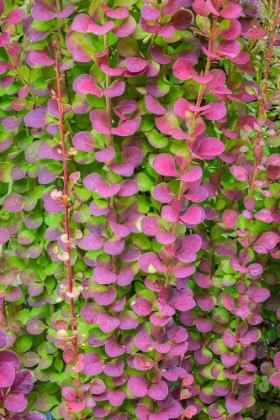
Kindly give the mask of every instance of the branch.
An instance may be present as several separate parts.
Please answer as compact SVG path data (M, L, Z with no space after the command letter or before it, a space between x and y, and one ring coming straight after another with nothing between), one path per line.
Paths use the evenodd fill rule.
M59 57L58 46L56 42L53 43L55 55L55 68L57 88L57 100L59 112L59 127L61 140L61 144L63 157L63 176L64 194L65 198L63 202L64 206L64 216L65 232L67 236L67 248L68 258L66 262L67 269L68 283L68 290L71 294L73 290L73 279L71 263L71 244L70 239L69 216L69 200L68 177L68 172L67 163L68 159L65 135L63 125L64 125L63 116L62 96L61 85L61 79L59 71ZM75 312L74 305L74 299L70 297L69 304L70 302L71 324L74 338L72 342L73 342L73 348L74 352L75 364L78 360L77 328Z

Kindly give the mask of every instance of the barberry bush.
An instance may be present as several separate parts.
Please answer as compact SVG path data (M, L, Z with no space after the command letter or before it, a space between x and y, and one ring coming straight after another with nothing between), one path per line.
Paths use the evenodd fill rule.
M54 419L166 420L173 419L223 420L280 419L280 308L279 223L280 133L279 0L143 0L0 0L1 29L0 36L0 175L1 187L0 210L0 418L8 420L42 420L51 414Z

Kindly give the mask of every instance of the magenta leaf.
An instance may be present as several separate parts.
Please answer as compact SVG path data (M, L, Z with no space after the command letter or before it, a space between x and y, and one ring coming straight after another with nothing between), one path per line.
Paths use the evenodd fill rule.
M102 90L98 87L92 79L87 77L85 78L81 78L81 75L79 80L78 77L75 82L75 89L78 93L85 94L91 94L98 97L99 98L101 98L103 94Z
M148 396L153 399L157 401L158 400L163 400L168 394L168 387L166 383L167 382L161 381L156 384L157 385L153 385L149 388L148 392Z
M137 130L138 126L136 122L132 120L126 120L128 121L121 122L116 128L112 128L111 131L114 134L123 137L129 136L134 134Z
M116 80L118 81L113 82L111 86L108 88L104 90L104 95L107 97L116 97L120 96L124 93L125 89L125 83L121 80Z
M99 374L103 371L103 367L104 365L99 355L95 353L89 353L84 356L82 360L83 366L83 371L86 375L90 375L90 376Z
M50 56L47 50L39 51L33 50L29 55L29 60L33 63L37 65L44 66L52 66L55 62L55 60L54 59L50 57Z
M28 401L24 394L20 393L15 393L7 396L4 401L4 408L14 413L20 413L24 412L27 407L28 403Z
M106 268L101 266L95 268L93 275L94 280L99 284L109 284L114 283L117 279L117 275Z
M103 35L107 33L113 28L114 24L112 21L110 21L106 22L103 26L100 26L93 22L93 21L89 24L88 28L88 32L89 31L96 35Z
M223 142L215 138L209 137L202 135L197 140L194 146L193 153L203 160L210 160L219 155L222 154L225 148Z
M3 388L7 388L12 386L15 378L15 370L13 365L7 361L2 361L3 359L2 357L2 359L0 362L0 386Z
M97 109L92 111L91 110L90 117L91 122L94 130L102 134L110 134L111 130L111 123L110 118L107 112L107 111L101 109Z
M179 218L184 222L189 225L193 225L195 226L201 223L205 220L205 213L202 207L201 207L197 205L193 205L188 208L184 215Z
M142 397L146 396L148 392L148 388L147 386L148 382L142 377L140 376L136 376L134 377L130 377L127 384L129 391L136 397Z
M23 394L27 394L31 392L33 388L34 380L32 375L31 374L28 370L22 370L16 373L14 382L12 386L11 391L13 393L18 394L22 393Z
M226 108L224 104L220 102L210 102L208 105L211 107L209 108L203 112L203 115L208 119L212 121L217 121L223 119L226 115Z
M107 313L102 312L98 317L98 323L101 330L102 331L106 333L109 333L115 330L120 325L120 321L119 319L114 317L110 317Z
M130 56L132 57L127 57L125 61L127 69L132 73L138 73L144 70L147 66L147 61L141 58Z
M25 11L19 8L15 8L15 9L10 10L7 15L5 21L11 24L16 25L20 23L25 17Z
M235 19L241 16L242 12L242 6L235 2L231 1L227 3L227 4L220 13L220 16L227 19Z
M174 159L168 154L162 154L157 156L154 160L153 165L155 171L161 175L166 176L177 176L178 174L175 165Z
M83 13L81 13L76 16L75 17L73 21L71 26L72 30L76 31L77 32L86 33L88 30L89 25L92 23L92 19L87 15Z
M162 115L166 113L166 109L155 100L151 95L147 95L146 100L146 106L149 111L153 114L158 115Z
M161 14L161 11L152 7L151 5L145 5L141 10L141 14L144 19L149 20L155 20L159 18Z

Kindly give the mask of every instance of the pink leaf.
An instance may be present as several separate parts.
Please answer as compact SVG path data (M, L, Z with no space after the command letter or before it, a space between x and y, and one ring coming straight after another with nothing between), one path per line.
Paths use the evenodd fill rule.
M147 20L157 20L161 15L161 11L152 7L151 5L144 5L146 6L142 7L141 12L142 17Z
M235 165L234 165L230 167L230 171L235 178L240 181L246 181L248 179L248 175L246 169L242 167Z
M113 82L110 87L104 90L104 95L107 97L116 97L120 96L124 93L125 89L125 82L121 80L117 80Z
M110 126L111 128L111 123L109 115L107 111L102 109L96 109L90 112L90 118L92 125L93 129L99 133L108 135L111 131Z
M175 162L173 157L168 154L163 154L156 156L156 157L153 162L153 166L155 171L159 174L165 176L178 176L178 173L175 167Z
M194 148L194 153L201 159L206 160L210 160L224 152L225 147L222 141L219 140L215 138L210 137L206 137L204 135L198 138Z
M184 222L189 225L197 225L201 223L205 220L205 213L203 209L199 206L197 205L193 205L188 208L184 215L179 218Z
M88 78L83 80L82 80L76 84L76 89L78 93L85 94L91 94L96 96L99 98L101 98L103 94L102 90L98 87L92 79Z
M112 128L111 133L123 137L129 136L134 134L137 130L138 126L136 122L132 120L126 120L128 121L121 122L116 128Z
M209 108L203 112L203 115L208 119L212 121L217 121L222 119L226 116L227 112L226 106L221 102L210 102L208 105L211 107Z
M220 13L220 17L221 16L226 19L235 19L240 17L242 13L242 6L236 2L231 1L227 3L227 4Z
M166 113L166 109L161 105L157 102L158 101L151 96L152 95L147 95L145 101L147 109L153 114L158 115L162 115Z
M7 15L5 21L9 23L14 25L18 25L25 17L25 11L19 8L15 8L15 9L10 10Z
M88 31L89 31L96 35L103 35L107 33L113 28L114 24L112 21L108 21L102 26L100 26L96 24L93 22L90 23L88 27Z

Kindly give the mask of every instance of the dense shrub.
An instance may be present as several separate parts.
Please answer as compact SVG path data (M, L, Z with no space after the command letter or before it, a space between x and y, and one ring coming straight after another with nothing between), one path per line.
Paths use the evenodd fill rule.
M170 0L144 2L133 0L62 0L0 0L1 23L0 44L0 122L1 180L0 237L1 332L0 381L1 418L15 420L42 420L50 409L55 419L162 420L192 418L203 420L280 419L280 315L279 220L278 201L280 196L279 111L278 17L280 1Z

